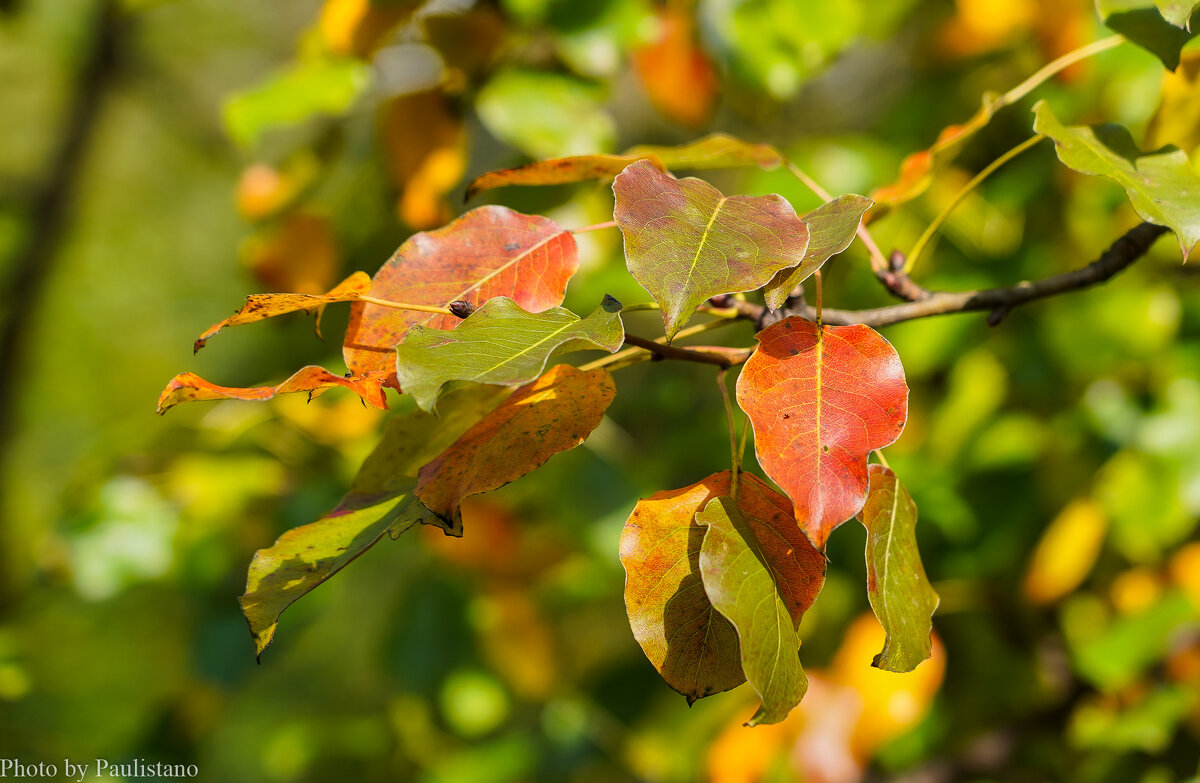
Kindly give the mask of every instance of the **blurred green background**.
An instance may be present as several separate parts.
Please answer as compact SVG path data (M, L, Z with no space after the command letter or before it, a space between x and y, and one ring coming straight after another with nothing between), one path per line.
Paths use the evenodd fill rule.
M588 443L466 509L462 541L425 528L381 544L287 612L260 666L237 605L252 552L334 507L377 434L383 418L339 390L313 401L195 403L156 417L153 402L169 378L185 370L231 387L276 383L310 362L339 371L344 309L328 308L321 342L301 315L231 330L193 358L191 340L257 290L323 291L354 270L374 271L406 237L464 212L463 189L474 175L534 158L686 141L716 129L776 144L832 192L868 192L895 179L901 159L975 111L984 91L1009 89L1053 58L1104 35L1089 2L710 0L656 4L646 0L304 0L3 0L0 4L0 557L0 759L195 763L204 781L419 781L426 783L557 781L1194 781L1200 752L1200 547L1200 284L1168 240L1110 285L1020 308L994 329L975 314L889 326L912 387L910 424L887 457L917 499L924 565L940 594L938 655L910 676L869 670L880 641L865 598L862 527L849 523L831 539L829 582L804 624L802 658L815 686L796 716L780 727L740 728L755 706L746 687L687 706L642 657L624 617L617 537L636 499L727 468L726 432L719 393L705 367L656 362L618 372L618 400ZM1033 279L1084 265L1137 221L1117 186L1068 172L1045 143L1002 169L956 211L915 273L926 287L953 290ZM907 248L973 173L1030 134L1032 100L1044 96L1068 122L1124 122L1141 139L1163 95L1163 67L1128 44L1073 67L991 122L923 196L872 226L883 249ZM603 183L490 191L481 198L579 227L611 218L611 193ZM583 313L605 292L629 302L647 299L622 268L619 233L581 234L582 267L565 304ZM825 302L841 308L886 304L857 245L826 267ZM711 174L726 192L782 193L802 212L819 202L785 171ZM631 318L631 329L654 335L654 316ZM730 332L731 345L751 343L747 325Z

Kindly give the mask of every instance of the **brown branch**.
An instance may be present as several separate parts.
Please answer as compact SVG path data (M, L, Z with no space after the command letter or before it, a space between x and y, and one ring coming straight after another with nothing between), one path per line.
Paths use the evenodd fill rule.
M1168 232L1168 228L1142 222L1114 242L1097 260L1082 268L1033 282L1023 282L1010 286L962 292L924 292L928 295L918 300L880 308L857 310L823 309L822 322L831 325L861 324L877 327L925 317L972 311L990 311L988 323L995 326L1015 307L1035 300L1090 287L1105 282L1132 264L1147 252L1157 238ZM773 316L763 306L739 301L737 305L739 317L752 320L760 326ZM802 304L781 312L783 316L797 315L815 320L815 308Z
M728 367L746 361L753 349L731 351L729 355L701 349L680 347L663 344L634 335L625 334L625 344L650 351L657 357L710 364L722 367Z

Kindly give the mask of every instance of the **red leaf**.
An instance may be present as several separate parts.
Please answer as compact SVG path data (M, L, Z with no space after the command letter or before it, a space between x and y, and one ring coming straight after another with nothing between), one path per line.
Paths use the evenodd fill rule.
M567 283L578 267L577 246L571 233L548 218L520 214L502 206L487 206L471 211L441 229L412 235L378 271L366 293L372 297L413 304L444 307L460 299L476 306L495 296L509 296L527 311L538 312L561 304ZM461 321L457 317L394 309L357 301L352 306L343 352L348 367L356 373L394 371L396 347L415 323L438 329L452 329Z
M534 470L555 454L577 447L599 424L615 393L615 386L609 373L601 369L585 373L568 365L556 365L533 382L519 388L503 403L476 424L436 458L421 469L416 492L417 498L444 522L447 534L462 535L460 504L464 498L499 488Z
M799 317L790 317L758 333L759 345L743 369L737 384L737 400L754 425L756 454L762 467L791 497L798 523L817 548L823 549L831 531L858 513L865 503L868 486L867 455L893 442L902 432L907 416L907 388L900 360L892 346L880 335L864 325L821 328Z
M252 387L246 388L217 386L192 373L181 373L170 381L158 400L157 412L161 414L178 403L202 400L235 399L254 401L265 401L281 393L308 392L313 398L336 386L342 386L355 392L366 402L380 409L388 408L382 387L387 373L376 373L350 378L334 374L319 366L306 366L277 386Z

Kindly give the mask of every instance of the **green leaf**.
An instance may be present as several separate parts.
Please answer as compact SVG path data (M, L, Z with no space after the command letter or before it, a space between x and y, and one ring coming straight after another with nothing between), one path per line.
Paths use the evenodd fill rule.
M800 641L788 609L760 547L731 497L716 497L694 519L706 528L698 563L705 591L712 605L737 629L743 672L763 703L746 725L781 722L803 697L809 685L798 657Z
M887 634L883 650L872 661L872 666L892 672L909 672L931 655L931 617L939 602L923 568L914 533L917 519L917 509L910 495L891 470L873 463L870 467L870 487L867 501L858 518L867 529L866 554L868 595L871 606Z
M380 540L390 530L394 538L419 521L446 526L413 498L419 470L452 444L506 396L509 390L483 386L471 386L454 390L443 398L439 417L420 411L389 420L380 444L364 462L349 491L334 510L316 522L287 531L270 547L256 552L249 569L246 592L239 600L260 656L274 637L279 617L287 607L329 578Z
M496 138L536 158L606 152L613 147L616 133L614 120L602 107L602 90L596 86L562 74L522 69L511 69L499 73L480 90L475 104L480 120Z
M402 390L411 393L421 409L431 411L443 384L458 380L518 387L533 380L541 374L551 356L569 351L596 348L615 353L623 343L624 333L620 316L621 304L611 297L606 297L600 306L584 320L566 309L556 307L537 314L529 313L505 296L490 299L454 330L442 330L413 325L405 341L397 347L397 374Z
M1127 39L1158 57L1168 69L1174 71L1179 64L1181 48L1193 37L1187 17L1184 24L1178 24L1184 6L1189 3L1171 0L1155 2L1151 0L1096 0L1096 8L1105 25Z
M1163 18L1177 27L1190 30L1190 18L1200 4L1192 0L1156 0L1155 4Z
M873 204L872 200L860 195L848 194L837 197L801 218L808 227L809 241L803 262L795 268L778 272L764 289L766 303L770 309L780 309L791 291L825 263L830 257L845 250L854 239L863 215Z
M1171 145L1147 153L1136 146L1128 129L1114 124L1063 127L1043 100L1034 105L1035 121L1033 130L1053 138L1059 159L1070 168L1085 174L1103 176L1115 181L1124 188L1136 212L1146 221L1168 227L1177 235L1185 261L1200 238L1200 178L1192 168L1186 153Z
M317 59L297 64L256 86L233 95L225 104L223 114L227 131L236 143L244 147L253 146L265 132L275 127L299 124L318 114L339 114L347 110L365 89L369 81L370 66L356 59Z
M696 178L677 180L643 159L627 167L613 183L616 202L613 216L623 232L628 270L661 306L666 336L671 339L700 305L711 296L757 289L771 280L778 271L803 264L809 240L809 231L786 200L776 194L764 197L726 196L709 184Z

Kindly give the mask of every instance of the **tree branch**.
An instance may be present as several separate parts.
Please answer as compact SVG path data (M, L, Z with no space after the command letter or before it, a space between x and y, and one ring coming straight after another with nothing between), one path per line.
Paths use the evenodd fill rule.
M714 365L725 368L746 361L753 349L735 349L719 352L702 349L680 347L663 344L626 333L625 338L625 344L647 350L664 359L674 359Z
M1033 282L1023 282L1010 286L962 292L926 292L926 297L901 304L873 309L853 310L823 309L822 322L831 325L861 324L877 327L925 317L972 311L990 311L988 323L995 326L1015 307L1035 300L1090 287L1105 282L1132 264L1147 252L1157 238L1168 232L1167 228L1147 223L1141 223L1116 240L1097 260L1082 268ZM762 306L740 301L737 305L739 317L761 323L773 316ZM810 320L815 320L815 309L806 303L780 312L782 316L799 315Z

